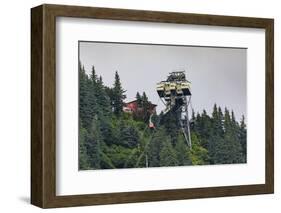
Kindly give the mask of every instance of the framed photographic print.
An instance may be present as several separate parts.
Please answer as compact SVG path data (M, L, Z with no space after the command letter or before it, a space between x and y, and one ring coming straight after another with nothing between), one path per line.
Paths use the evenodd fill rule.
M273 19L192 14L58 5L42 5L31 9L31 96L32 123L31 160L31 204L44 208L184 199L274 193L274 60Z

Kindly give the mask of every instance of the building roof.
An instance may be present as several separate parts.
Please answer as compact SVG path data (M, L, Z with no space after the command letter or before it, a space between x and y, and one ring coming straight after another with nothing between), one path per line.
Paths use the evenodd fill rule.
M127 102L124 104L128 104L132 103L137 102L136 98L135 100L128 102ZM149 102L151 106L152 105L156 107L158 105L154 104L151 104L153 103Z

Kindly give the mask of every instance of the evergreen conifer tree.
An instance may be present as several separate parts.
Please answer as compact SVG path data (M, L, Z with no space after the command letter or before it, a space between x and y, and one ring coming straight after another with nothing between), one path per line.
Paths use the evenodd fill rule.
M246 129L245 118L243 114L240 124L239 129L239 140L241 145L243 158L243 162L246 163L247 159L247 131Z
M79 131L79 169L81 170L85 170L90 168L88 155L87 154L87 149L86 142L87 134L88 134L86 129L83 128L80 120Z
M178 163L179 166L190 165L192 165L191 156L190 158L189 149L187 146L185 142L185 140L182 134L181 133L178 137L178 139L175 148L175 152L177 157Z
M175 151L170 141L171 140L163 140L162 145L162 147L160 153L160 166L177 166L179 163L177 159L177 156Z
M102 152L101 149L102 137L99 126L99 122L96 115L96 117L93 119L91 128L89 134L87 138L87 152L90 160L89 161L90 167L93 169L100 169L101 153Z
M123 111L124 99L126 98L125 91L122 87L119 75L117 71L115 73L115 80L113 88L113 108L115 115L120 116Z
M148 149L148 157L149 167L159 167L160 165L160 153L162 146L162 145L163 140L166 140L165 130L163 128L159 128L154 134L152 138L151 136L149 139L150 141L147 151Z
M139 92L137 92L136 97L136 99L138 107L142 107L142 98Z

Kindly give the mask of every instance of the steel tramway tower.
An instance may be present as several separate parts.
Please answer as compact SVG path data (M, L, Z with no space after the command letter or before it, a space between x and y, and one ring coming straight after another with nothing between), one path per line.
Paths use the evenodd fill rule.
M186 78L184 70L178 72L171 72L167 78L167 80L157 83L157 92L161 100L166 107L164 111L164 117L168 113L175 113L186 142L189 148L192 149L192 144L190 130L190 124L188 108L192 109L191 102L191 93L190 88L191 84ZM154 130L153 132L141 153L135 165L137 167L142 159L144 159L146 167L149 167L148 157L146 151L147 153L148 146L154 135ZM155 130L155 127L151 120L152 114L151 114L149 119L149 123L147 127L144 131L148 128ZM136 153L132 152L129 159Z
M168 77L166 81L162 81L157 84L157 92L160 98L166 107L164 111L164 115L168 113L174 112L176 115L187 144L191 149L192 147L190 129L190 125L189 114L188 110L191 105L191 93L190 89L191 83L187 80L185 75L185 71L180 71L176 72L171 72Z

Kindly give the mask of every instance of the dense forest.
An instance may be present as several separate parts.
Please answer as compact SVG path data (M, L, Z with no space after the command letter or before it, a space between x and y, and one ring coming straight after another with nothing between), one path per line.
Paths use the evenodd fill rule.
M139 113L129 113L123 112L123 106L126 95L117 71L115 73L115 81L112 87L105 86L101 76L97 76L94 66L92 67L91 74L87 75L83 66L79 63L79 170L98 169L131 168L194 165L223 164L246 163L246 137L247 133L244 115L239 123L236 119L233 111L230 112L227 108L223 109L215 104L211 115L208 115L206 111L196 113L192 113L191 131L192 149L188 147L175 116L173 113L166 114L165 116L161 113L152 117L153 122L157 128L152 129L148 128L149 113L147 108L150 103L145 92L137 92L136 97L138 107L142 109Z

